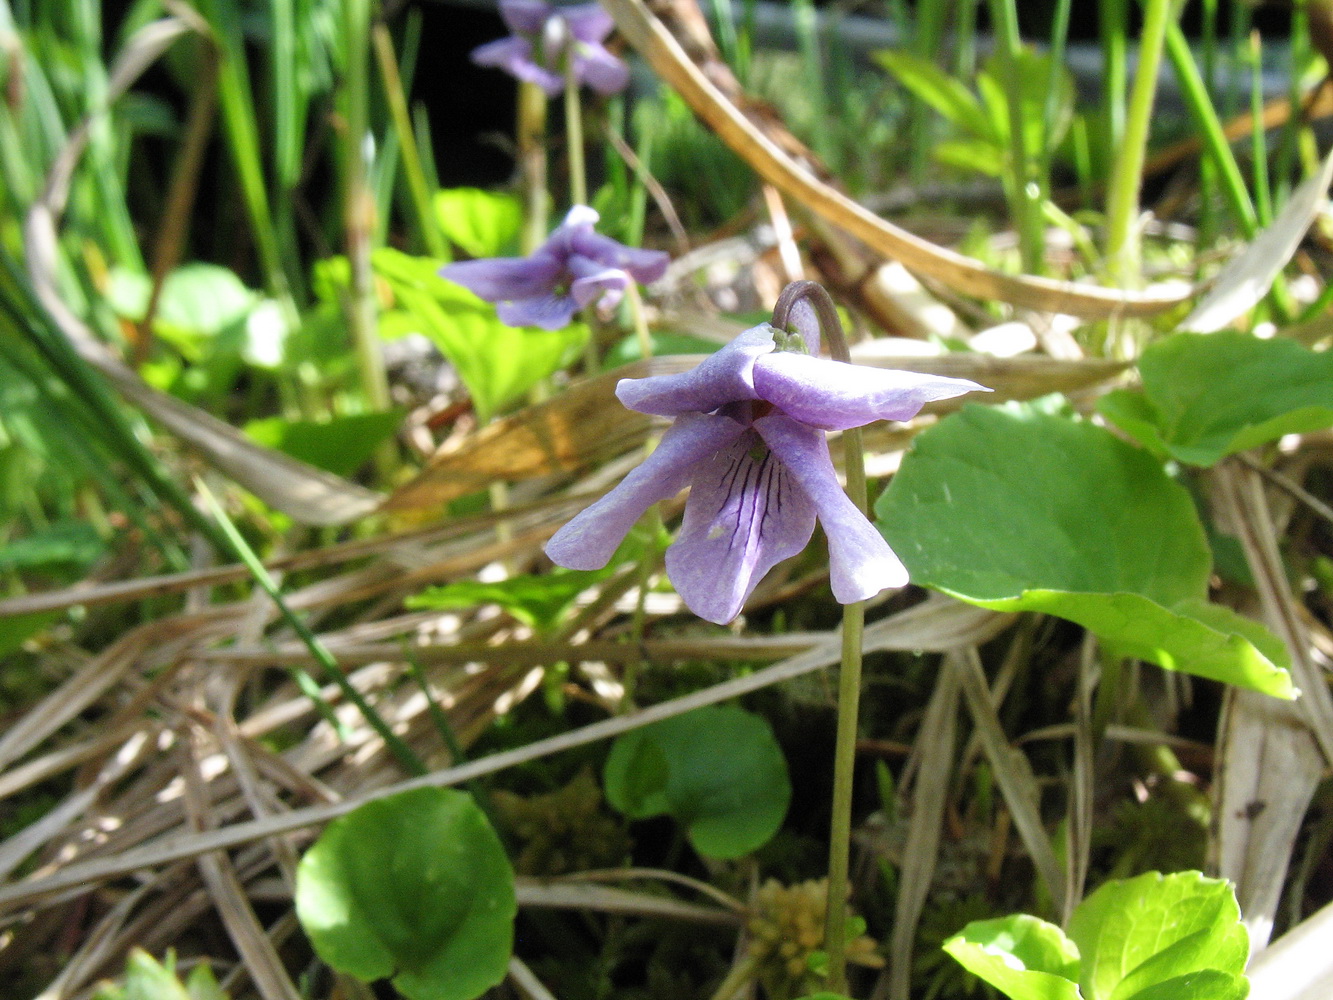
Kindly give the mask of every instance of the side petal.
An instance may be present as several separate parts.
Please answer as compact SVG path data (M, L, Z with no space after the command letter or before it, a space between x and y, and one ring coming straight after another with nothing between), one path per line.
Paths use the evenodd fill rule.
M570 231L571 252L593 260L606 267L613 267L629 272L639 283L648 284L661 278L665 272L670 260L669 254L659 251L627 247L612 239L596 232L589 226Z
M831 584L835 599L844 604L865 600L886 588L904 586L908 581L907 571L878 531L848 498L838 482L823 432L778 414L773 414L755 421L754 427L813 503L828 540Z
M761 358L754 366L754 385L759 398L770 402L797 421L828 430L839 430L860 426L878 419L907 420L916 415L927 402L956 396L972 391L991 391L971 381L851 364L789 352L776 352Z
M597 3L590 3L562 8L559 13L565 20L573 37L580 42L589 43L599 43L607 37L614 27L614 19Z
M773 347L773 329L767 324L762 324L745 332L689 372L620 381L616 390L617 397L630 409L657 415L674 416L689 412L710 412L728 403L758 399L751 374L757 358L767 354Z
M727 418L701 415L688 415L678 419L644 463L632 470L616 488L584 510L562 528L548 542L544 550L553 562L571 569L598 569L605 565L634 524L652 504L674 496L689 484L697 464L728 445L746 431L743 426Z
M520 37L508 37L480 46L470 53L470 60L478 65L501 69L517 79L538 85L550 96L555 96L562 92L564 85L563 76L540 66L533 57L533 48L528 39Z
M666 553L666 567L671 581L691 611L703 619L723 625L735 618L759 581L777 563L802 551L813 533L816 518L814 505L776 455L760 444L756 434L746 433L727 447L696 465L680 535Z
M489 258L450 264L440 270L440 276L463 286L485 300L493 302L531 298L551 293L562 269L559 261L552 256L539 252L527 258Z
M628 65L599 44L586 44L579 42L576 47L575 64L576 78L604 97L622 91L629 85L630 73Z

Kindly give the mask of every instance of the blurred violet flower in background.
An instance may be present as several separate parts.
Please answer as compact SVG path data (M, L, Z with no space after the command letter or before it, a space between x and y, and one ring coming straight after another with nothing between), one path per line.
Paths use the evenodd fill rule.
M629 248L595 231L598 213L587 206L576 205L541 247L525 258L489 258L446 265L439 275L465 287L483 299L496 303L499 319L509 326L535 326L550 330L564 328L579 309L594 303L606 309L615 307L632 281L648 284L663 276L670 259L666 252Z
M499 0L500 14L514 35L478 47L471 54L472 61L479 65L500 68L520 80L536 84L552 97L561 93L565 85L565 58L572 54L575 79L603 95L619 92L628 85L629 67L604 47L603 43L614 27L614 20L596 3L557 7L542 0Z
M831 586L837 601L848 605L907 582L907 572L879 532L855 506L839 486L824 431L850 429L881 419L908 420L928 402L986 389L972 381L852 365L818 357L818 335L789 335L764 323L749 330L688 373L622 380L615 391L622 404L640 412L677 418L651 456L612 491L572 519L548 543L545 550L554 563L577 570L603 567L636 521L651 506L691 486L681 531L665 555L668 576L688 607L700 617L722 625L735 617L761 578L775 564L804 550L819 519L828 535Z

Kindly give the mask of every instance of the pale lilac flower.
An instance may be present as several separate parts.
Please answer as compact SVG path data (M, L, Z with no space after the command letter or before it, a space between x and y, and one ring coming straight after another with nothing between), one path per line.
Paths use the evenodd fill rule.
M586 206L573 206L564 221L539 248L526 258L490 258L451 264L441 269L440 276L464 286L485 300L497 303L499 320L510 326L536 326L551 330L564 328L578 310L593 303L608 310L618 303L631 282L650 283L663 275L669 262L668 253L627 247L594 231L599 213Z
M689 608L700 617L721 624L734 619L761 578L773 565L804 550L819 519L828 538L832 594L842 603L853 603L907 582L907 572L878 531L846 496L836 477L824 431L850 429L879 419L908 420L926 403L985 388L970 381L859 366L818 358L818 335L792 336L764 323L746 332L688 373L622 380L615 391L622 404L640 412L677 418L650 457L611 492L576 516L547 543L546 552L555 563L578 570L603 567L629 530L650 506L691 487L681 531L666 555L667 575Z
M614 20L596 3L557 7L542 0L499 0L500 14L514 35L481 46L472 52L471 59L475 64L500 68L520 80L536 84L552 97L561 93L565 85L565 59L571 54L574 61L573 71L577 81L604 95L622 91L629 82L629 67L605 48L603 43L614 27Z

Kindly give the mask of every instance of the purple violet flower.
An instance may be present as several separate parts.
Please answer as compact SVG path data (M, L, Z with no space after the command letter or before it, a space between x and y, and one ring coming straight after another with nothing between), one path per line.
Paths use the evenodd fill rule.
M691 487L679 536L666 553L667 574L688 607L700 617L721 625L732 620L768 569L805 549L818 519L827 533L832 591L844 605L864 600L886 588L906 585L908 574L881 534L853 504L838 483L824 431L851 429L880 419L909 420L928 402L986 389L972 381L852 365L817 357L818 335L788 335L766 323L750 329L688 373L621 380L615 393L624 405L640 412L677 418L652 454L612 491L580 513L552 537L545 550L554 563L574 569L602 568L637 520L652 505Z
M594 303L607 309L615 307L632 281L648 284L662 277L670 260L666 252L629 248L593 230L599 214L589 207L576 205L543 245L526 258L490 258L451 264L441 269L440 276L464 286L483 299L497 303L497 316L509 326L537 326L551 331L565 327L579 309Z
M500 14L514 35L478 47L471 54L472 61L479 65L500 68L520 80L536 84L553 98L565 88L564 62L567 53L573 54L575 79L603 95L619 92L629 83L629 67L602 45L614 27L614 20L596 3L559 7L541 0L499 0Z

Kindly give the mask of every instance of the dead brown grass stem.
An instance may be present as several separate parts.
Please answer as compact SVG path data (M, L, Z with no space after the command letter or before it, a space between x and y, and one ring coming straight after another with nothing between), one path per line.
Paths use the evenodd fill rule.
M341 802L307 808L198 833L176 833L113 855L70 864L40 877L0 888L0 913L64 898L69 890L110 880L133 872L325 823L367 802L413 788L451 786L582 745L606 739L662 719L673 717L702 706L728 700L823 668L840 658L840 642L829 640L770 667L628 715L611 718L519 748L350 796ZM1013 618L960 604L946 598L933 598L870 626L866 632L866 651L888 650L932 651L954 648L959 642L984 642L1006 627Z

